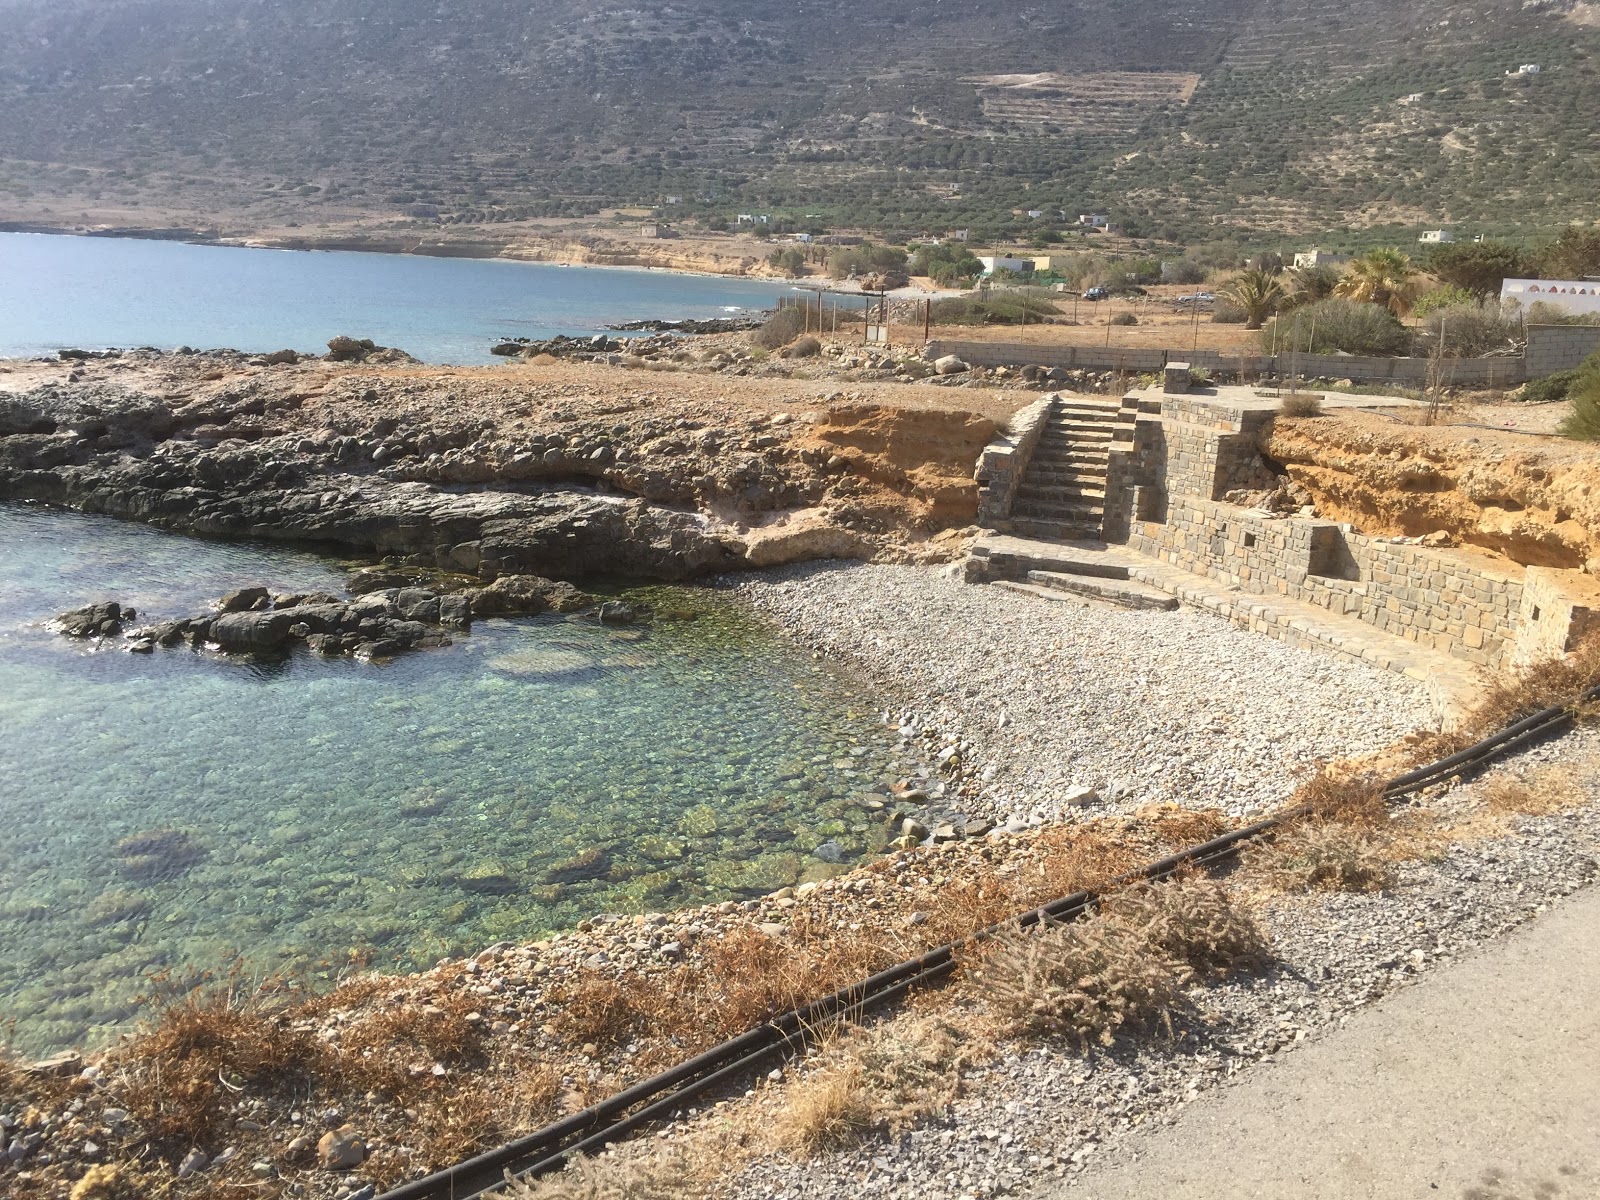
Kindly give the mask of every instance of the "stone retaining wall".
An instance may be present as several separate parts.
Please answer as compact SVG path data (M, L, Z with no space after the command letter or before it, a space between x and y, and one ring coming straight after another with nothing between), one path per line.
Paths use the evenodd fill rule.
M982 452L974 475L979 485L978 524L997 528L1009 518L1015 495L1054 406L1054 396L1046 396L1014 414L1006 430L996 436Z
M1272 515L1193 496L1170 498L1165 523L1144 522L1134 525L1128 545L1160 561L1255 594L1286 596L1358 619L1386 633L1485 667L1501 667L1517 635L1523 601L1523 569L1468 553L1383 541L1328 521Z

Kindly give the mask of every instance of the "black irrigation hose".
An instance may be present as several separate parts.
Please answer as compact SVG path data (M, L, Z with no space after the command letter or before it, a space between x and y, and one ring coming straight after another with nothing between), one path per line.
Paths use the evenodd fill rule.
M576 1155L597 1150L645 1125L669 1117L696 1097L745 1076L762 1063L804 1048L817 1030L939 980L956 968L959 951L1008 929L1071 920L1092 910L1100 898L1095 892L1079 891L890 967L852 985L793 1010L594 1105L520 1139L384 1193L378 1200L469 1200L504 1184L508 1177L532 1178L560 1168ZM1565 730L1573 723L1578 704L1600 700L1600 684L1585 691L1575 704L1548 708L1444 759L1392 779L1384 788L1385 799L1394 799L1481 769L1493 760ZM1117 877L1108 887L1166 879L1188 868L1211 866L1231 858L1247 843L1270 834L1310 811L1303 805L1230 832Z

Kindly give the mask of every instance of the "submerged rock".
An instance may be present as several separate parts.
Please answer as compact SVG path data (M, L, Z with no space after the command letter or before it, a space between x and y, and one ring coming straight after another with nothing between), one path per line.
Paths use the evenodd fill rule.
M205 852L186 831L166 828L137 833L121 839L115 846L114 853L119 860L118 869L131 879L146 882L170 879L185 872L205 857Z

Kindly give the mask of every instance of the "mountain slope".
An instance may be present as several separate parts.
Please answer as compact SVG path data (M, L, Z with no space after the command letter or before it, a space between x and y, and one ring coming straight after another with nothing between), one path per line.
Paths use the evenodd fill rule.
M171 211L282 212L331 208L391 217L419 202L466 223L587 211L603 203L653 203L671 193L704 210L753 205L908 227L1007 220L1010 209L1103 206L1151 232L1191 233L1216 221L1245 227L1315 229L1351 220L1560 221L1589 216L1600 160L1600 31L1581 23L1592 5L1532 0L1178 0L1031 2L1023 0L884 0L874 5L681 0L652 11L549 0L0 0L0 218L10 197L126 198ZM1538 76L1505 76L1520 62L1540 62Z

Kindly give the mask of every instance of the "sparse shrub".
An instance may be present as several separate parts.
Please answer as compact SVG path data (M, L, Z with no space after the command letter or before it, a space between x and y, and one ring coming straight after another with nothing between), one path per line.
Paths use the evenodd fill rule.
M1529 306L1525 318L1526 324L1561 325L1583 325L1587 326L1600 325L1600 313L1573 313L1565 305L1551 301L1537 301Z
M1284 356L1292 352L1326 354L1342 352L1355 355L1390 356L1404 354L1410 346L1411 334L1390 311L1381 305L1342 299L1330 299L1281 313L1261 331L1262 349Z
M1171 1036L1174 1017L1189 1008L1185 990L1195 977L1192 968L1154 950L1143 935L1116 921L1099 916L1067 924L1055 924L1001 937L982 972L987 995L1015 1032L1037 1035L1064 1035L1085 1048L1093 1044L1110 1045L1121 1030L1159 1029Z
M1475 308L1479 306L1479 298L1465 288L1449 284L1430 290L1419 297L1412 309L1412 315L1419 318L1424 318L1445 309L1460 308Z
M821 353L822 345L817 337L809 335L798 338L780 351L780 356L790 358L804 358L815 357Z
M1306 418L1322 416L1323 409L1321 397L1313 393L1285 395L1280 401L1279 414L1286 417L1297 418Z
M1140 884L1106 898L1101 908L1114 919L1140 932L1151 947L1204 975L1218 976L1263 965L1269 956L1267 939L1255 921L1233 904L1222 885L1202 877L1168 884Z
M753 345L764 350L775 350L792 342L804 332L805 314L797 307L779 308L758 328L751 332L750 339Z
M1132 312L1123 312L1116 315L1109 319L1109 324L1115 326L1135 326L1139 324L1138 318Z
M1436 307L1427 313L1416 352L1431 354L1437 351L1442 342L1444 355L1448 357L1481 357L1496 351L1510 350L1522 333L1521 321L1514 311L1507 314L1497 302L1469 303ZM1419 301L1418 312L1423 308Z
M1248 314L1244 308L1236 303L1219 296L1214 303L1210 319L1213 323L1237 325L1247 324Z
M1514 398L1527 403L1553 403L1565 400L1581 375L1578 369L1557 372L1530 381L1521 388Z
M1365 830L1341 823L1307 824L1283 831L1269 843L1245 852L1245 868L1273 887L1286 892L1327 891L1380 891L1391 881L1391 867L1374 838Z
M1575 440L1600 441L1600 354L1590 356L1578 370L1577 378L1569 385L1568 396L1572 405L1571 411L1562 422L1558 431L1564 436Z
M1060 313L1058 307L1043 293L1019 288L993 291L984 298L974 296L954 297L933 302L931 321L936 324L968 325L1042 323L1046 318Z

